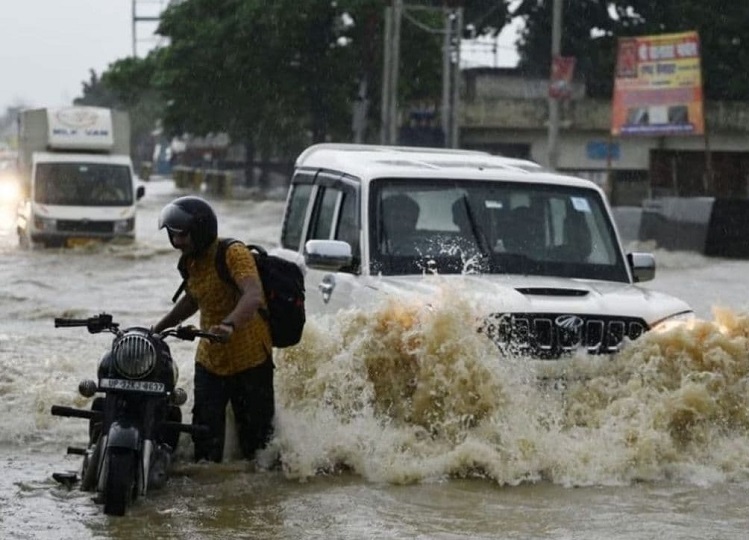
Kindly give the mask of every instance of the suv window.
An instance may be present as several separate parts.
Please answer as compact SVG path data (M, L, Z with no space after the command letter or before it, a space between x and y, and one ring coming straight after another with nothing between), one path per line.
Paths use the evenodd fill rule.
M310 226L310 233L307 239L334 239L348 242L352 248L353 263L351 267L341 270L350 272L358 270L360 262L359 230L360 226L356 192L353 187L342 185L340 183L335 186L319 186L317 194L316 206Z
M334 217L337 207L337 203L340 191L336 189L327 187L322 187L318 193L318 207L315 214L311 228L309 239L332 239Z
M627 282L629 278L617 244L615 233L599 193L590 189L542 184L435 179L426 185L422 178L416 182L405 179L384 179L373 182L369 208L379 226L370 232L373 273L406 274L434 271L441 273L479 272L484 273L512 273L609 280Z
M293 184L285 217L283 227L281 238L281 245L285 248L295 250L299 249L307 208L312 190L312 184Z
M358 202L355 191L346 189L342 193L342 197L337 228L336 227L335 239L348 242L352 250L352 264L351 268L344 268L343 271L347 271L358 272L361 260L360 247L360 225L358 207Z

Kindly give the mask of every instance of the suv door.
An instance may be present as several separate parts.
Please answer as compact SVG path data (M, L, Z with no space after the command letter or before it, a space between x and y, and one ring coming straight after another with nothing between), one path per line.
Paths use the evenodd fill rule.
M359 192L359 183L354 179L341 174L321 171L316 176L313 198L305 240L341 240L350 244L352 251L352 265L337 271L319 270L307 267L305 274L305 284L308 309L310 313L331 313L351 305L351 296L359 280L361 265L361 228Z

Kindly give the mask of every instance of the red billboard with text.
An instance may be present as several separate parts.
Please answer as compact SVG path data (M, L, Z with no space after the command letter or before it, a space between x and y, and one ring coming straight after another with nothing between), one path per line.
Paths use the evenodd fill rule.
M576 59L572 57L553 56L549 90L549 97L561 100L570 98L572 93L572 83Z
M619 38L613 101L611 133L616 136L639 135L700 135L704 133L703 98L698 32L684 32L673 34L624 38Z

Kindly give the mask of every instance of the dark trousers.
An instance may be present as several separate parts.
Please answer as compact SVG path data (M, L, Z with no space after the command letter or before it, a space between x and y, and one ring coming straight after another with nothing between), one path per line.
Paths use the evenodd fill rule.
M222 376L211 373L200 364L195 364L193 423L208 426L211 435L205 437L193 436L195 455L195 462L204 459L220 463L223 457L225 430L225 412L228 401L232 404L241 451L244 459L253 459L256 451L265 447L272 434L274 413L273 362L270 358L260 365L230 376Z

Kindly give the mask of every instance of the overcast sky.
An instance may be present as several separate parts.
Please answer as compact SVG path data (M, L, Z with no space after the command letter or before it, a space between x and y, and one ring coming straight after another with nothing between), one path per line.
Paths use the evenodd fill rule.
M89 80L89 72L92 68L100 75L112 62L132 55L132 0L0 0L0 116L6 107L21 104L32 106L50 106L67 105L82 94L82 82ZM143 55L156 44L153 32L154 24L144 22L137 25L138 54ZM147 16L160 9L161 0L138 0L138 16Z
M6 107L20 105L36 107L67 105L82 94L82 81L89 81L91 68L99 75L113 62L131 55L133 43L132 24L132 0L0 0L0 116L4 113ZM511 46L518 28L508 28L504 33L498 49L486 44L466 47L463 56L463 64L474 66L478 64L501 66L513 65L517 58ZM159 42L154 34L155 23L138 22L137 27L137 54L142 57ZM138 17L157 15L168 4L167 0L138 0L136 5Z

